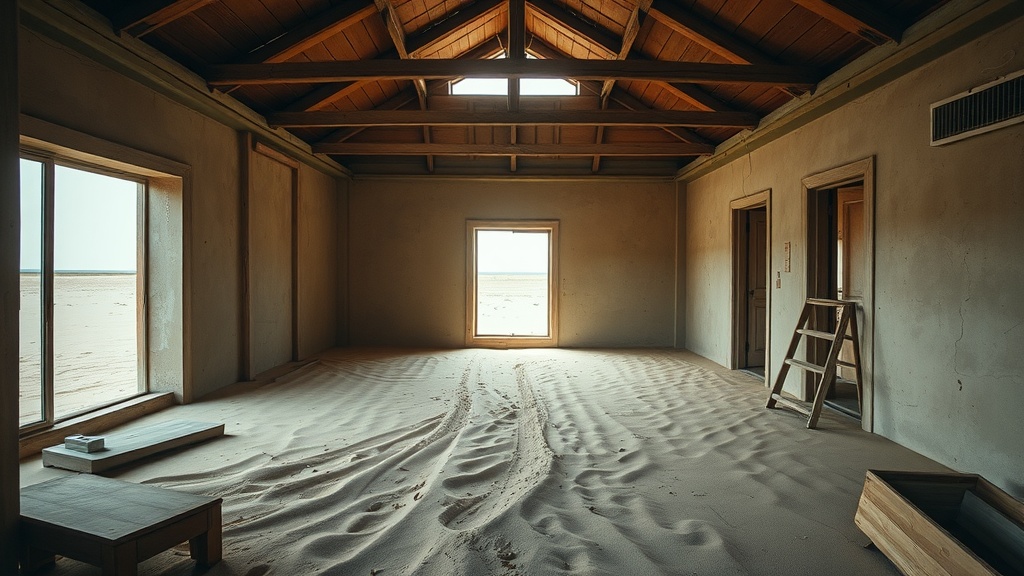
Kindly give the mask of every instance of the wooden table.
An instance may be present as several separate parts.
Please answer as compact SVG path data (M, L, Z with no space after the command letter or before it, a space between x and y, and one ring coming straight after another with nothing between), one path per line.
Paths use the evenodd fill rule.
M125 482L87 474L63 477L21 489L21 562L23 574L53 564L55 553L101 567L105 576L136 575L139 562L185 541L189 540L191 557L201 565L213 565L221 559L221 499L195 495L157 487Z

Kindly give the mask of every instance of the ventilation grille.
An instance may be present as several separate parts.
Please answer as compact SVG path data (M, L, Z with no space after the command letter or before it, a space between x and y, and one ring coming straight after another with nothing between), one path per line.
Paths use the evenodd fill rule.
M931 105L931 145L935 146L949 143L1024 121L1024 69L998 80L936 103Z

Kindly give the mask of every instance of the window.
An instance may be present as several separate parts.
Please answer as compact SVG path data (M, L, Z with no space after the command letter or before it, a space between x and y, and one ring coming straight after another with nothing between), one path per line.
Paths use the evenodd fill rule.
M467 226L467 345L502 347L557 346L557 221L468 221Z
M28 153L21 159L21 289L19 382L20 386L19 425L30 430L146 392L143 361L145 300L143 243L146 181L108 172L93 166L59 163L55 158Z

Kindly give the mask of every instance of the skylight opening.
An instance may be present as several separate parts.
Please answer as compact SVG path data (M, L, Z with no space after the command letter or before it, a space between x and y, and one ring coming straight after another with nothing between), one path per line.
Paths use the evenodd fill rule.
M522 78L520 82L520 96L579 96L579 87L577 83L565 79L553 78ZM465 78L450 83L450 95L508 95L508 78ZM504 53L496 58L505 58ZM526 56L530 59L535 59L530 55Z

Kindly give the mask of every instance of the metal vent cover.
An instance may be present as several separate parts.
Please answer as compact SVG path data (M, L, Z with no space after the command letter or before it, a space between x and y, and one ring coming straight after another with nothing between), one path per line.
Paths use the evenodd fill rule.
M931 105L931 146L937 146L947 144L1024 121L1024 69L1003 77L997 80L935 103Z

